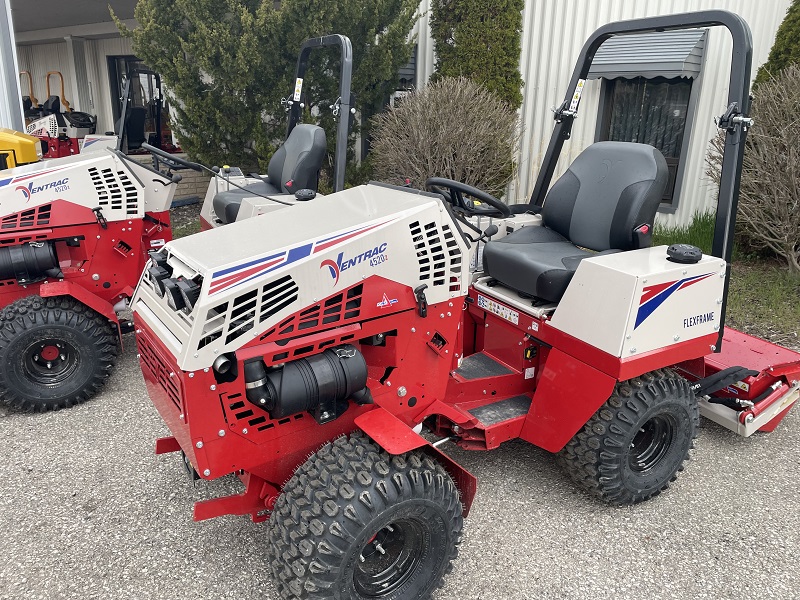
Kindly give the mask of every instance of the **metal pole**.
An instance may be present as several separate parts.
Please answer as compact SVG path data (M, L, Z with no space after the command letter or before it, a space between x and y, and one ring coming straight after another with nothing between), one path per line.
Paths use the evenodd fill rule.
M15 36L11 18L10 0L0 0L0 126L24 132L24 123L19 82L19 70L16 52Z

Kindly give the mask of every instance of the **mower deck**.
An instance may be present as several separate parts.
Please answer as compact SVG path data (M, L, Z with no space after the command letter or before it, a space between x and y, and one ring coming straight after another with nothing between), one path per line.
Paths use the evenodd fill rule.
M702 359L681 364L680 371L693 382L739 365L759 373L755 376L747 377L711 395L717 398L734 398L744 403L742 410L735 410L704 398L699 401L700 412L705 417L747 438L757 431L772 432L800 397L800 353L727 327L724 333L721 351L707 356Z

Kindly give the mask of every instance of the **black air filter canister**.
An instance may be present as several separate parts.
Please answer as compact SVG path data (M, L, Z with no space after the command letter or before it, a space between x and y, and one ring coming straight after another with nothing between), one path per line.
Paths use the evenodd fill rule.
M347 409L347 399L351 397L359 403L368 403L372 401L366 388L367 366L363 355L353 345L343 345L310 357L289 362L280 368L267 370L260 359L245 363L244 370L247 397L250 402L268 411L271 419L280 419L304 411L312 411L320 423L335 419Z
M50 242L32 242L16 246L0 248L0 280L15 279L22 284L29 283L51 277L62 277L54 244Z

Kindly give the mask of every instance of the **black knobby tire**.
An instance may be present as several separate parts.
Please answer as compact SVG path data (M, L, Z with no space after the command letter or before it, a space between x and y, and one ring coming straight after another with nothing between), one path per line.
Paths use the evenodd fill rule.
M88 400L103 386L113 367L117 353L117 338L108 320L71 297L42 298L38 296L30 296L14 302L0 311L0 390L0 401L9 406L22 410L37 412L66 408Z
M560 462L572 479L586 488L594 495L612 504L627 505L641 502L659 494L675 480L689 458L689 451L693 447L699 421L697 402L686 380L668 368L652 372L631 380L618 383L612 395L559 454Z
M462 506L456 486L441 466L424 453L416 452L392 457L359 432L327 444L301 465L283 489L269 520L269 536L272 553L272 573L282 598L360 600L367 598L406 600L426 598L437 588L456 557L463 527Z

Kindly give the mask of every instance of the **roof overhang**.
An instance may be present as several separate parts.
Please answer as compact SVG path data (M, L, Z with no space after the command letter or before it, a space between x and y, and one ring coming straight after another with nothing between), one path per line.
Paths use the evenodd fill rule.
M696 78L700 73L707 36L707 29L691 29L640 34L621 35L610 38L601 45L594 58L588 75L589 79L603 78L608 79L623 78L630 79L639 77L650 78L660 77L671 78Z
M137 25L133 15L137 0L38 0L34 1L24 0L11 0L11 14L17 44L45 43L52 41L63 41L65 36L88 38L118 37L119 33L110 16L109 5L128 27Z

